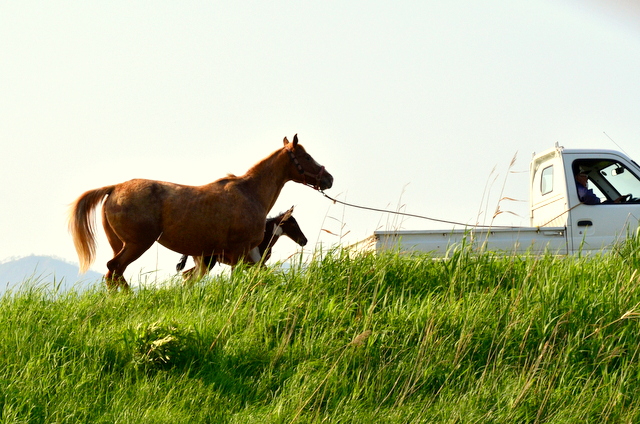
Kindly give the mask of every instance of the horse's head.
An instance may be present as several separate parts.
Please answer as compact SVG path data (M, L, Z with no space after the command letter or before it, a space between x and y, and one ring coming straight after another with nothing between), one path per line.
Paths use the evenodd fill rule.
M292 142L289 142L285 136L283 143L285 151L287 152L295 169L292 173L292 180L304 184L309 185L318 190L324 190L332 187L333 181L332 175L326 171L325 167L317 163L306 151L302 145L298 144L298 138L296 133Z

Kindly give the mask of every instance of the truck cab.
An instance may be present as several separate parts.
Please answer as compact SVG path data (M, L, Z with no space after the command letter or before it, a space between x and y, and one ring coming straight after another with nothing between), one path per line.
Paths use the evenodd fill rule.
M567 234L568 251L597 251L626 236L637 228L640 217L640 166L621 152L609 150L567 149L557 146L535 156L530 165L530 226L535 227L566 227ZM593 203L579 199L577 176L581 172L586 179L587 188L595 195Z

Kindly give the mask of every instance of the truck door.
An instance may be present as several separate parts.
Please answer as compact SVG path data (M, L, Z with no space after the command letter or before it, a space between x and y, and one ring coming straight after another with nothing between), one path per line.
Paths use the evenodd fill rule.
M623 241L629 233L637 229L640 218L640 173L637 167L621 158L608 155L597 157L573 160L571 171L576 178L574 185L569 181L568 194L574 198L569 202L574 205L570 214L571 242L573 251L598 251L618 241ZM568 174L568 181L572 174Z

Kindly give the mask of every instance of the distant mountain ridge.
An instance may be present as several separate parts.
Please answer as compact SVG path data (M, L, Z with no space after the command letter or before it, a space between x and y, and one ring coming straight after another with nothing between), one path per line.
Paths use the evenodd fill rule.
M16 290L26 282L36 283L38 285L54 285L59 286L61 290L67 290L71 288L78 290L82 290L94 285L103 278L102 274L92 271L80 275L78 265L66 261L62 259L49 256L31 255L26 257L16 258L10 258L0 262L0 293L4 292L8 289Z

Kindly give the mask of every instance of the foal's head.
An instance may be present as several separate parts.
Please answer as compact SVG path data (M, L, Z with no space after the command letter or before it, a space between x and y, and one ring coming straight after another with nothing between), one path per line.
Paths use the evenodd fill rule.
M332 187L333 182L333 178L331 174L325 170L325 167L317 163L306 151L302 145L298 144L298 138L296 133L291 143L285 136L283 143L294 169L291 174L294 181L311 186L318 190L324 190Z
M290 238L299 245L303 247L307 244L308 240L302 232L296 220L292 215L289 218L281 222L280 227L282 228L283 234Z
M308 240L301 230L296 220L292 215L293 207L291 209L273 218L267 220L266 232L265 237L272 235L280 236L283 235L287 236L299 245L303 247L307 244Z

